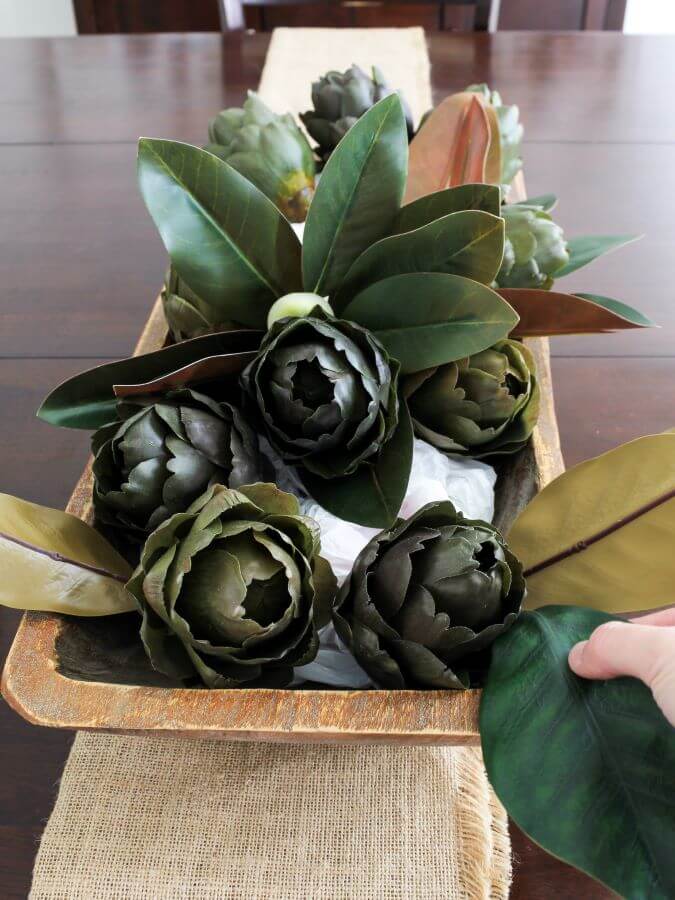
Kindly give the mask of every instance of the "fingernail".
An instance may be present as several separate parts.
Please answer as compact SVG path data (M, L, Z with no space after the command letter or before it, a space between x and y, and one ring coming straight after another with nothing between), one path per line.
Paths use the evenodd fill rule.
M570 667L574 669L578 667L582 664L584 652L588 642L586 640L580 642L573 646L569 653L568 660Z

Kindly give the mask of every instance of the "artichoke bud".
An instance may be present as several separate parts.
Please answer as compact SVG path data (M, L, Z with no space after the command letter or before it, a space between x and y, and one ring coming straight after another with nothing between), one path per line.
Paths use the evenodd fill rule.
M237 486L255 481L260 477L259 455L256 436L235 407L188 389L169 391L161 398L129 398L118 402L118 420L99 429L92 438L94 487L93 500L97 522L113 530L129 542L140 542L163 521L173 514L184 510L211 485L217 482Z
M275 322L285 318L297 318L309 316L317 307L329 316L334 315L327 297L323 297L317 294L309 292L295 292L281 297L273 303L269 311L267 319L267 326L269 330Z
M464 359L407 376L402 386L418 436L445 452L480 457L513 453L523 447L532 433L539 414L540 393L536 378L534 358L528 348L518 341L505 339L488 349Z
M148 537L141 554L140 562L128 585L142 612L141 637L153 668L188 685L200 681L210 688L285 686L292 680L294 667L308 663L315 657L318 647L317 630L327 622L336 583L329 566L319 555L319 533L312 520L300 515L297 500L274 485L257 483L234 490L215 483L185 511L171 516Z
M242 384L252 417L277 454L287 462L296 464L323 478L332 478L353 473L363 462L373 462L392 434L398 421L397 373L399 364L390 361L386 351L369 331L351 322L330 318L315 309L311 317L281 320L275 323L264 338L257 356L242 373Z
M316 169L314 155L303 133L289 114L278 115L271 111L254 92L250 92L242 108L225 109L209 122L209 143L205 148L232 166L259 188L282 212L292 222L303 222L314 193Z
M479 93L486 103L490 103L496 113L499 129L501 156L501 177L503 188L507 191L514 178L522 168L521 147L524 130L519 120L519 110L516 105L508 106L503 105L500 95L497 91L490 91L488 84L471 84L465 91Z
M549 213L538 207L521 204L505 204L500 211L505 221L505 250L501 266L496 279L497 286L504 288L529 288L550 289L554 282L555 273L568 263L569 255L563 229L555 223Z
M406 119L408 136L412 138L414 132L410 109L401 94L389 87L377 66L372 68L372 77L368 75L356 64L344 72L331 71L312 84L312 102L314 109L299 116L310 135L318 145L317 151L325 162L340 141L357 120L375 104L393 93L399 93Z
M525 596L525 584L520 563L508 548L498 531L485 521L465 519L449 501L429 503L409 519L374 537L356 559L351 575L338 592L333 612L335 629L374 682L383 689L438 688L464 689L480 681L487 661L482 652L515 621Z

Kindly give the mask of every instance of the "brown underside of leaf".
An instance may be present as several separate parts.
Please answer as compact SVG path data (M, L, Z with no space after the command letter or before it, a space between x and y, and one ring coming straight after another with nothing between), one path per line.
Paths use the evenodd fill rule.
M527 288L513 288L511 289L498 289L498 293L510 304L520 317L520 321L511 334L512 337L534 337L573 334L600 333L645 327L629 320L591 301L575 295L560 292Z
M490 145L490 125L487 112L475 94L463 92L448 97L433 111L410 145L409 168L404 204L445 188L467 183L480 183L486 181L485 169Z
M139 395L147 395L183 387L195 385L203 382L239 374L256 355L253 351L242 352L208 357L185 366L175 371L149 382L133 385L115 385L113 388L115 396L121 398Z

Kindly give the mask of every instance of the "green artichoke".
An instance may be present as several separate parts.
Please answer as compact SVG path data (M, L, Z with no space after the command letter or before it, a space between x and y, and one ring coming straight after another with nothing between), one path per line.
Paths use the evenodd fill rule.
M486 667L485 649L515 621L526 593L522 567L495 528L483 521L465 519L449 501L429 503L409 519L374 537L357 558L351 574L338 593L333 613L336 631L377 686L387 689L420 688L465 688L478 682Z
M205 149L218 156L236 169L260 189L283 213L292 222L303 222L314 193L316 168L314 157L308 142L290 114L278 115L271 111L254 92L249 93L243 107L224 110L209 122L209 143Z
M506 236L503 260L496 279L497 286L504 288L531 288L550 289L554 281L555 273L569 262L569 253L562 228L554 222L550 215L539 207L520 203L503 205L501 214L505 221Z
M372 77L368 76L360 67L354 65L344 72L331 71L312 84L312 101L314 109L299 115L310 136L318 143L318 153L325 161L347 132L363 114L379 101L395 92L387 84L380 70L376 67L372 67ZM412 116L404 98L399 94L404 109L409 140L413 135Z
M234 323L222 323L213 321L212 308L205 304L177 273L172 265L167 274L161 296L164 314L173 340L177 342L232 327Z
M325 317L316 309L311 317L280 320L274 324L262 342L258 355L242 374L242 384L260 428L282 460L300 465L310 472L326 479L353 473L361 463L373 460L391 436L398 422L397 363L390 360L385 350L369 331L351 322Z
M138 602L143 618L140 634L154 669L189 684L199 680L211 688L283 686L291 681L294 667L312 661L318 649L317 629L327 621L335 583L329 566L319 555L319 533L312 520L299 515L297 500L270 484L253 484L234 490L215 483L186 510L165 521L146 541L139 564L127 586Z
M522 125L519 121L519 109L516 105L508 106L503 105L500 95L497 91L490 91L488 84L471 84L466 91L480 94L495 110L499 127L501 155L501 178L503 186L507 191L515 177L522 168L521 147L524 130Z
M530 437L538 418L540 395L533 356L527 347L517 341L505 339L488 349L461 360L407 376L402 385L418 436L445 452L467 455L478 458L492 455L513 453L522 447Z
M219 403L188 388L169 392L160 399L128 399L118 403L118 420L98 429L92 439L94 487L93 500L97 522L115 530L131 541L140 541L172 514L183 511L212 484L219 482L235 487L258 480L260 476L256 436L236 408L227 403Z

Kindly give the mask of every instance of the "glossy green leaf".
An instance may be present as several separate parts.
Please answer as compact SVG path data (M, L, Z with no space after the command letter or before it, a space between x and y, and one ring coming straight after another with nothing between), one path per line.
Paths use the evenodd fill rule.
M399 412L399 423L394 433L381 452L376 464L364 464L352 475L330 479L323 479L306 472L302 472L302 478L308 491L316 502L341 519L369 527L382 528L390 527L397 517L406 492L412 463L413 441L412 423L406 405L402 401Z
M301 289L300 244L288 221L264 194L231 166L204 150L178 142L142 138L138 145L138 181L143 198L178 273L214 312L216 321L233 321L249 327L264 328L268 309L279 296Z
M552 210L558 204L558 199L556 195L552 194L546 194L520 201L515 205L535 206L547 212Z
M509 305L491 289L475 281L455 275L437 273L398 274L373 284L357 295L344 310L342 315L373 331L390 355L401 363L403 373L410 373L465 357L489 347L509 333L517 323L518 317Z
M599 235L597 236L586 236L569 239L567 245L569 256L569 262L555 273L555 278L557 279L569 274L587 265L598 257L636 240L640 239L641 235Z
M638 310L618 300L600 295L585 293L576 293L575 296L591 302L605 309L638 327L659 327L646 316Z
M396 275L420 272L440 272L462 276L487 285L493 282L501 265L504 247L504 219L486 212L470 210L450 214L414 230L382 239L362 253L347 273L342 287L333 301L333 307L338 314L350 299L371 284Z
M225 354L238 354L243 368L250 359L253 351L257 350L261 336L260 332L246 330L225 332L198 337L154 352L98 366L74 376L64 382L51 392L43 402L37 413L39 418L58 426L89 429L95 429L115 419L116 400L113 390L114 385L146 383L197 361Z
M572 646L612 617L594 610L565 607L550 607L525 614L493 644L491 665L480 703L480 727L483 756L490 782L509 815L538 845L596 878L627 899L662 900L675 896L675 868L672 839L675 816L675 733L655 703L648 688L632 677L607 681L590 681L578 678L568 667L567 656Z
M583 605L617 613L660 607L672 598L675 581L675 555L673 551L673 523L675 515L675 432L640 438L571 468L545 487L528 505L516 520L508 535L509 546L523 563L528 586L527 606L531 608L547 604Z
M466 210L480 210L499 217L501 204L501 192L498 186L489 184L479 183L461 185L429 194L403 206L398 215L392 231L396 234L416 229L449 214Z
M76 517L61 511L37 505L6 494L0 494L0 567L2 571L0 582L0 605L23 610L36 610L82 616L101 616L125 612L137 608L133 598L125 589L125 584L131 573L131 567L97 531Z
M398 95L393 94L378 103L365 113L348 132L333 152L324 169L307 217L303 240L302 263L304 290L330 296L338 289L347 271L359 255L371 244L390 233L402 200L407 170L408 142L404 113Z

